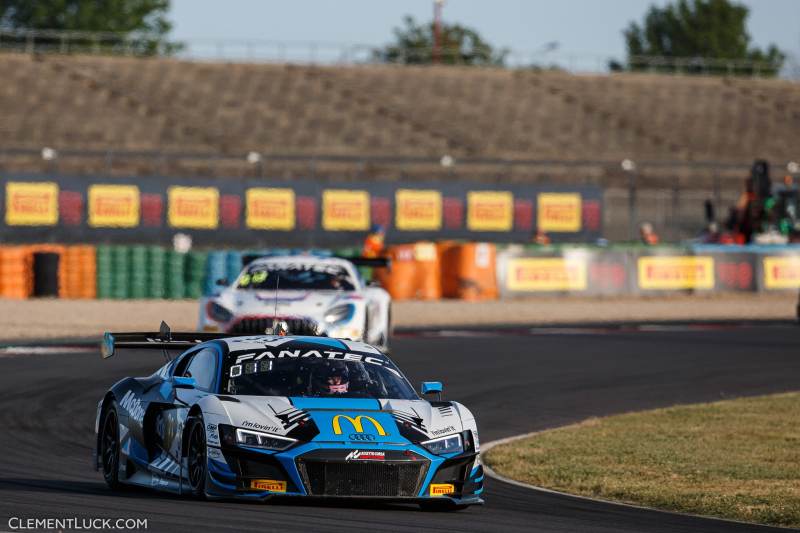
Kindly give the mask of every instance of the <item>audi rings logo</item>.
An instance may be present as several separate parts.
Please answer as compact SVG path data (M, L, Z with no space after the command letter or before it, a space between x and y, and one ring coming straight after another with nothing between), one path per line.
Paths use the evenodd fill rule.
M370 434L360 433L353 433L348 436L349 440L354 441L370 442L375 441L375 436Z

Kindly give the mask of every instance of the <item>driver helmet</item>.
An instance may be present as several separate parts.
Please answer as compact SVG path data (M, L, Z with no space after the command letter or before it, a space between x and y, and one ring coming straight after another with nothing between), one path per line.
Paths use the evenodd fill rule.
M349 388L349 372L346 365L343 363L333 363L328 368L325 374L323 386L323 391L333 394L343 394L348 392Z

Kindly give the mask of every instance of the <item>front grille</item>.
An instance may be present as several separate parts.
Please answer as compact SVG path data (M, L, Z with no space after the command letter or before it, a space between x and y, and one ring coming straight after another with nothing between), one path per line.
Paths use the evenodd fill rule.
M249 335L252 334L264 334L266 329L273 327L274 318L270 317L249 317L240 319L233 324L229 329L228 333ZM310 319L298 318L277 318L286 322L289 328L289 335L316 335L317 327L316 322Z
M309 494L315 496L403 497L416 497L426 472L426 462L358 462L352 463L313 461L298 461L298 467Z

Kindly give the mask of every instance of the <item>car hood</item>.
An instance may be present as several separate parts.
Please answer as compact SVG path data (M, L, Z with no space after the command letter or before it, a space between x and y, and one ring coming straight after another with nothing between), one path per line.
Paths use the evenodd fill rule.
M330 308L342 303L357 302L360 298L355 291L312 291L292 290L278 291L276 296L276 291L240 290L229 289L225 291L218 297L217 301L238 316L249 315L262 315L273 316L321 318ZM277 314L275 313L276 305L277 299Z
M306 440L329 442L404 444L410 442L418 442L460 432L463 426L457 405L439 401L435 406L425 400L384 400L339 398L317 398L246 396L236 396L234 401L222 401L231 424L238 427ZM315 426L316 431L308 432Z

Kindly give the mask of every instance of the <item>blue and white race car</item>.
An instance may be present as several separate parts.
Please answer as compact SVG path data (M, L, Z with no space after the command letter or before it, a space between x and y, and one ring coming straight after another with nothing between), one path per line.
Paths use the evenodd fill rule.
M470 411L458 402L421 399L392 361L380 351L362 342L322 337L264 335L236 337L210 333L171 333L163 323L160 333L106 333L103 346L104 358L121 348L187 349L147 378L123 378L104 395L97 407L95 465L112 489L128 483L203 498L267 499L275 496L385 499L444 509L459 509L482 503L483 479L476 422ZM421 394L441 395L442 385L437 382L423 382Z

